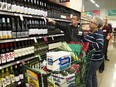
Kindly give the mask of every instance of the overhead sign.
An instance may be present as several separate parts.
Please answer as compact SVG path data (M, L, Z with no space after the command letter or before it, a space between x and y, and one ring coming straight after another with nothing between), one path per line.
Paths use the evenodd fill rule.
M100 10L93 10L92 13L93 11L93 16L100 16Z
M60 3L69 2L71 1L69 0L60 0Z
M108 16L116 16L116 10L108 10Z
M93 16L93 12L86 12L86 14Z

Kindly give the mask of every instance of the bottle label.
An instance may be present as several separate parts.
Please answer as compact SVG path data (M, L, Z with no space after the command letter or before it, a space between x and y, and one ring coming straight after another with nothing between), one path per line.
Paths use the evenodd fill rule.
M19 76L21 80L24 79L24 75L22 74L19 75Z
M11 83L10 77L8 76L6 76L6 79L7 85L10 85Z
M19 76L15 76L15 80L17 83L20 79Z
M21 57L22 55L22 49L18 49L18 57Z
M8 38L7 31L3 31L3 39L7 39Z
M10 52L11 59L9 60L12 61L14 60L14 52Z
M7 53L5 54L7 62L10 62L11 57L10 54L11 53Z
M2 5L2 10L7 10L7 3L3 2Z
M12 8L10 3L8 4L7 5L7 10L10 11L11 11L11 7Z
M6 79L5 78L1 78L2 86L2 87L6 87L7 85Z
M13 84L15 82L15 78L14 75L10 75L11 81Z
M16 38L16 32L12 32L12 37L15 38Z
M2 82L0 78L0 87L2 87Z
M7 31L8 38L12 38L12 32L11 31Z
M16 50L14 50L14 57L17 58L18 56L18 49Z
M0 39L4 39L2 37L2 31L0 31Z
M17 32L17 37L21 37L21 32Z
M11 10L13 11L11 12L16 12L17 11L17 7L16 4L13 4Z
M6 59L5 54L1 54L1 59L2 63L6 63Z

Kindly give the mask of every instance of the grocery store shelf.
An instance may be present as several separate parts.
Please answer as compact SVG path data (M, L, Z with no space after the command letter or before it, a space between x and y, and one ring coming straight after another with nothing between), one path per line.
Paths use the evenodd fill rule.
M27 17L36 18L43 19L43 17L31 15L26 14L16 13L4 11L0 11L0 14L3 15L5 15L16 16L20 16Z
M55 35L51 35L41 36L34 37L24 38L12 39L0 40L0 43L5 43L18 41L31 40L35 39L33 38L40 39L46 37L53 37L64 36L64 34L59 34Z
M55 35L49 35L49 37L53 37L64 36L64 34L59 34Z
M60 21L67 22L71 22L71 21L64 19L60 19L52 18L56 21Z
M41 16L32 15L26 14L16 13L4 11L0 11L0 14L3 15L18 16L27 17L34 18L45 19L45 17ZM71 21L64 19L59 19L53 18L54 20L59 21L67 22L71 22Z
M17 61L9 63L7 63L4 65L0 66L0 70L4 68L18 64L22 62L24 62L32 59L37 58L37 56L33 56L31 57Z

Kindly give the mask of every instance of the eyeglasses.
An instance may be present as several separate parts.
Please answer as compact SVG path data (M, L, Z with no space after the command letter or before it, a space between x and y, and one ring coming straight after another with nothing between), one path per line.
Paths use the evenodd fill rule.
M98 24L92 21L89 21L89 23L92 23L96 25Z

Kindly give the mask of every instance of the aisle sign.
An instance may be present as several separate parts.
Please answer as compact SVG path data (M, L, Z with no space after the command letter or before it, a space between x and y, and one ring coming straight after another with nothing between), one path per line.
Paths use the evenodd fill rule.
M108 10L108 16L116 16L116 10Z

